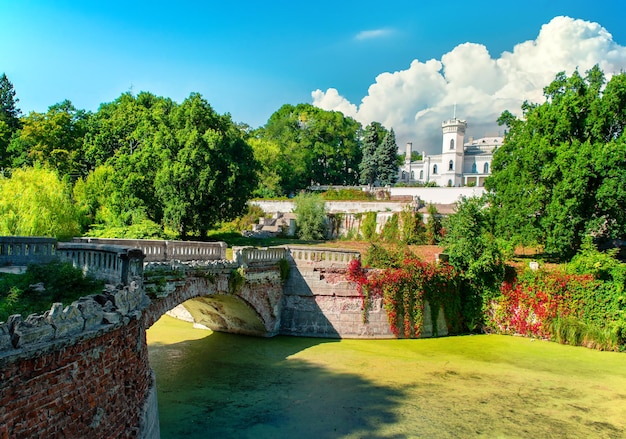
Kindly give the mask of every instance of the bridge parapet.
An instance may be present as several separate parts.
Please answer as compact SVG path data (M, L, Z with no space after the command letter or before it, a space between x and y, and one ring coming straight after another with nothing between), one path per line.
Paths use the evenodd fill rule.
M33 263L48 263L56 258L57 240L53 238L39 237L28 237L4 236L0 238L0 265L25 265Z
M59 259L72 262L75 267L82 269L83 273L102 279L112 284L130 285L134 281L138 287L142 287L143 277L143 263L144 255L140 249L112 245L73 242L69 243L57 243L57 255Z
M84 237L80 238L74 238L73 242L98 244L119 245L127 247L141 249L145 256L144 261L149 262L175 260L183 261L202 260L217 260L226 259L226 252L227 244L223 242L178 241L158 240L127 239L99 238Z
M288 255L288 249L284 247L276 247L260 248L248 246L244 247L233 247L233 257L234 261L243 266L257 265L274 264L283 259L286 259Z
M291 259L298 266L332 267L330 266L346 267L354 259L360 260L360 252L341 249L302 247L296 247L290 246L286 248L290 251Z

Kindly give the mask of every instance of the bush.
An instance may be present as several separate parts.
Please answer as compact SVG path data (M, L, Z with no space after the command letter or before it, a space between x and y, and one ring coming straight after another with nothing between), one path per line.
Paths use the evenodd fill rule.
M307 240L321 240L325 238L327 230L325 202L321 196L316 194L300 194L294 198L294 212L296 215L297 232L300 239Z
M85 277L80 269L74 268L71 263L54 262L44 265L29 265L24 274L0 274L0 321L5 321L11 314L20 314L24 316L33 313L39 313L49 310L54 302L69 303L81 297L101 292L104 285L103 281L96 280L90 277Z

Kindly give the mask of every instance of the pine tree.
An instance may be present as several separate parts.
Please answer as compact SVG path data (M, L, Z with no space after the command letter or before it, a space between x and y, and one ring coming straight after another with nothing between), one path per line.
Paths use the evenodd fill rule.
M382 186L391 185L397 181L398 175L398 168L397 159L398 149L393 129L391 129L384 138L384 139L377 149L376 154L376 160L378 167L378 180Z
M360 176L360 182L371 187L375 184L378 173L378 169L376 157L376 152L379 146L380 140L380 131L385 129L377 122L373 122L365 128L365 132L362 149L363 157L359 166Z
M0 77L0 120L4 121L12 131L19 129L19 118L21 111L16 108L16 103L20 101L14 97L16 93L11 82L7 78L6 74L3 73Z

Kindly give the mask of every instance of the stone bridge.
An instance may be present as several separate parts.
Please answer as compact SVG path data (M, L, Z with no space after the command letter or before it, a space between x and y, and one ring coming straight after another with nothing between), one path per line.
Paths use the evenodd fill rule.
M159 437L155 381L149 365L145 331L165 313L183 304L196 322L215 330L267 337L279 334L321 337L393 338L381 302L374 303L366 324L362 319L361 299L353 285L345 279L347 263L360 256L357 252L303 247L234 248L232 259L226 259L226 243L78 238L69 243L59 243L49 238L0 238L0 266L22 266L28 263L45 263L58 259L70 261L85 272L104 279L108 284L101 294L83 298L68 305L56 304L46 313L25 318L17 315L0 324L0 437ZM439 335L447 333L442 316L436 323ZM432 323L424 321L424 336L432 330Z

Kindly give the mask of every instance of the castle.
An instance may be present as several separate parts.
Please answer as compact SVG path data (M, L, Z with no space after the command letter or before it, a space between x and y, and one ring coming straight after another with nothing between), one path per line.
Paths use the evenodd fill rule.
M403 183L435 184L439 186L457 187L462 186L484 186L484 182L491 172L491 165L494 149L502 145L503 137L486 137L475 140L470 138L469 142L463 143L467 124L466 120L460 120L455 117L442 123L443 140L441 154L428 156L424 151L421 160L411 161L412 143L407 143L405 160L404 165L400 167L398 182Z

